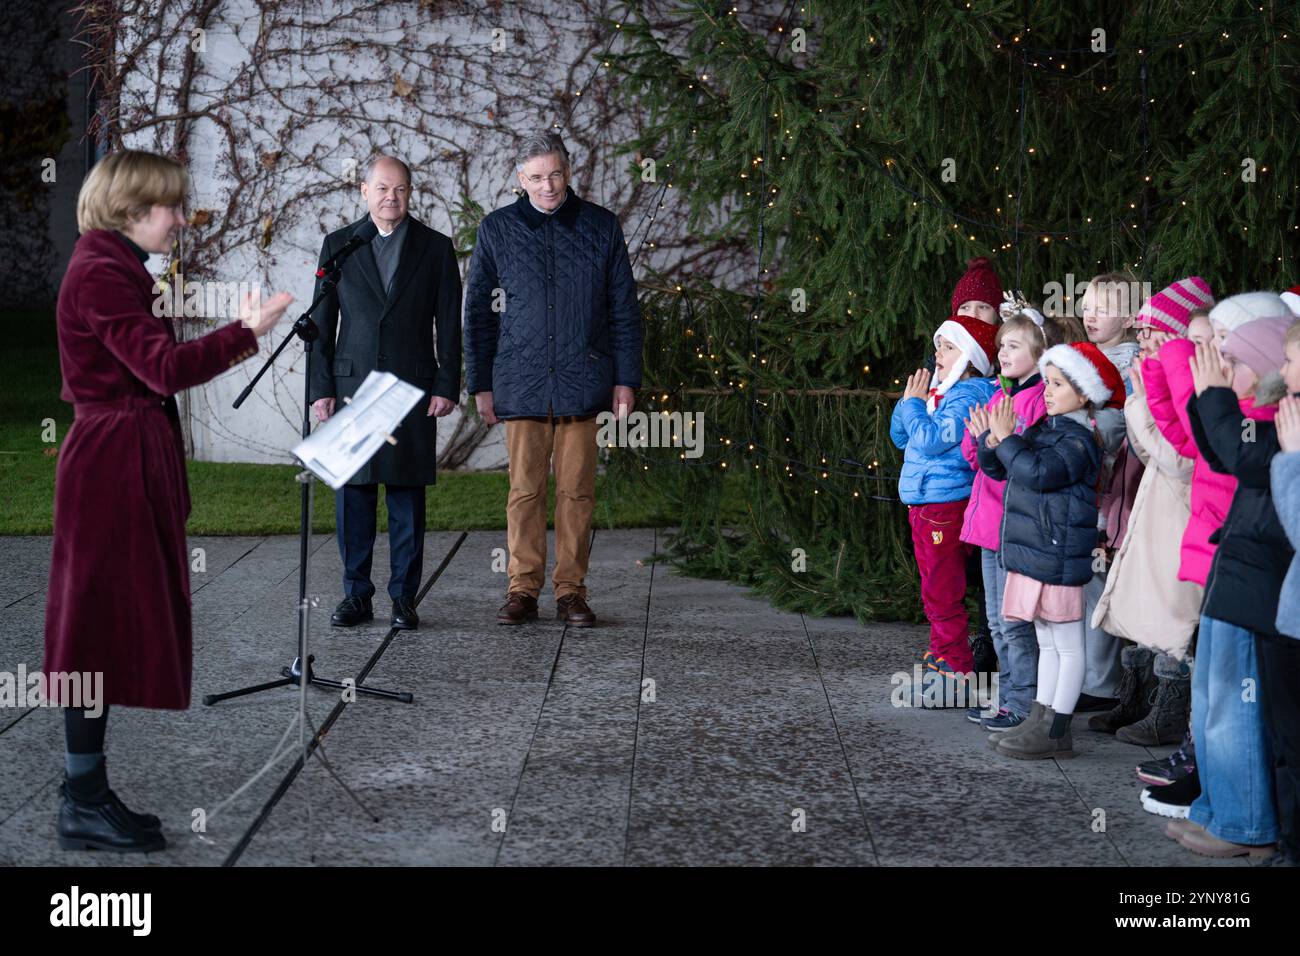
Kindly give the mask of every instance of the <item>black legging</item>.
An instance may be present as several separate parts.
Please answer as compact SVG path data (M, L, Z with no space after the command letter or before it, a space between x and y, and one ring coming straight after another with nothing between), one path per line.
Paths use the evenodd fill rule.
M66 749L71 754L89 754L102 753L104 745L109 706L105 705L101 714L97 717L90 717L84 709L72 708L64 708Z

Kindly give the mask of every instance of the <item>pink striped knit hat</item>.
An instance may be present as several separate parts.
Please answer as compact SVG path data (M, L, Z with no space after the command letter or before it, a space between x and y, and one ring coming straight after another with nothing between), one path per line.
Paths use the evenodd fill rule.
M1192 276L1174 282L1146 301L1139 310L1136 325L1153 327L1162 332L1185 338L1188 328L1188 315L1194 308L1209 309L1215 305L1212 292L1207 282L1198 276Z

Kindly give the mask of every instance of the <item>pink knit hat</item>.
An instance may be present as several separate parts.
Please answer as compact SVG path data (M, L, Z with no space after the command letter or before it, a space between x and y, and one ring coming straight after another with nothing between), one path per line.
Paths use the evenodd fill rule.
M1239 326L1227 335L1222 344L1222 354L1233 361L1247 366L1261 378L1269 373L1279 370L1286 360L1284 342L1287 331L1294 319L1286 317L1272 317L1249 321Z
M1172 335L1186 337L1188 329L1188 315L1194 309L1211 309L1214 305L1214 299L1209 284L1198 275L1178 280L1147 300L1139 310L1136 326L1149 326Z

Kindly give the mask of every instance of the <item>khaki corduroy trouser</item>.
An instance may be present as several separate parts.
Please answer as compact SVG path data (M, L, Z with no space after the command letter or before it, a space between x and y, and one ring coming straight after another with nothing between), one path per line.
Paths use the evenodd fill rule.
M507 508L507 526L509 591L518 591L537 598L544 583L547 547L547 485L552 463L556 481L555 523L556 559L552 582L556 599L575 593L586 599L585 577L588 567L597 457L597 420L583 417L507 419L505 426L510 485Z

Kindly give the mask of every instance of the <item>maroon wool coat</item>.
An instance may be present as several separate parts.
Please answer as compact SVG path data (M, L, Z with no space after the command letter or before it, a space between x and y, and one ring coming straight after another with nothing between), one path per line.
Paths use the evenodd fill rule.
M185 524L190 508L182 438L174 393L208 381L257 352L254 334L237 321L195 340L178 344L169 318L153 315L153 279L123 237L111 231L95 230L78 239L57 299L57 327L64 400L74 404L74 422L59 450L54 503L54 537L45 626L44 672L102 672L105 704L184 710L190 702L192 649L189 568Z

